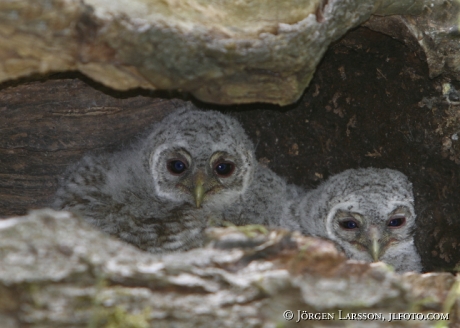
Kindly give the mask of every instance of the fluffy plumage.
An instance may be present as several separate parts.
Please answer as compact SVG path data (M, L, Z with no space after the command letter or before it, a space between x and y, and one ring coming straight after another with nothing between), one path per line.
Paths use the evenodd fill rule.
M256 223L297 228L298 226L288 220L279 220L285 207L285 198L287 186L284 180L271 171L258 165L255 158L253 145L240 125L236 120L219 112L194 110L190 108L181 108L153 126L149 134L124 150L114 153L104 153L97 155L87 155L79 162L69 168L56 195L53 207L77 212L89 222L104 231L153 253L188 249L202 245L202 231L210 224L218 223L224 220L237 224L247 224Z
M336 242L343 250L349 258L368 262L382 261L392 265L397 272L414 271L421 271L422 267L419 255L415 247L413 239L415 224L414 200L412 190L412 185L403 173L389 169L382 169L368 168L366 169L350 169L331 177L315 190L307 194L301 201L295 212L303 233L330 239Z
M253 182L251 184L246 193L242 194L239 201L226 208L224 212L224 220L231 222L237 225L259 224L271 227L279 227L291 230L300 230L300 227L290 211L291 204L295 204L305 193L300 187L286 183L285 179L279 176L268 168L256 163Z

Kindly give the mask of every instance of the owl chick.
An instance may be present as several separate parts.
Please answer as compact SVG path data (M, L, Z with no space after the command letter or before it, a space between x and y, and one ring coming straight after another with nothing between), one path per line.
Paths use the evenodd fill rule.
M398 171L387 169L366 168L368 169L353 169L347 170L330 178L313 191L307 194L301 201L296 214L303 233L330 239L340 246L349 258L369 262L382 261L393 266L397 272L414 271L420 272L422 268L420 257L414 245L415 214L412 186L405 175Z
M91 223L107 233L114 235L145 250L155 253L178 250L184 250L201 245L202 240L201 235L209 220L219 220L230 205L240 200L252 183L254 174L255 162L253 145L240 125L235 119L213 111L200 111L185 107L174 112L152 127L150 133L122 151L97 155L87 155L79 162L68 169L67 176L61 183L53 203L53 208L68 210L78 213Z
M294 197L298 189L289 187L284 180L271 171L259 165L255 160L254 147L241 126L235 119L218 112L193 110L187 107L178 110L153 126L149 134L120 152L86 156L79 162L68 169L67 177L62 181L52 207L77 212L89 222L107 233L114 235L145 250L156 253L188 249L202 245L204 229L210 224L217 224L225 220L237 225L250 224L264 224L295 229L299 227L294 221L282 218L282 214L286 209L286 197Z

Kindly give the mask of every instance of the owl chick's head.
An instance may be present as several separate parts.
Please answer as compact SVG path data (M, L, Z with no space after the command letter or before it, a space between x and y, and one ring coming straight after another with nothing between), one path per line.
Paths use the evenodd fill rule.
M393 248L412 243L416 216L414 210L414 203L411 184L405 175L395 170L368 168L369 169L347 170L333 177L327 184L326 192L330 197L327 203L326 225L327 235L341 246L349 258L370 262L382 260L388 250Z
M219 112L211 111L200 111L189 108L183 108L166 117L147 139L148 168L153 179L154 189L158 197L181 203L186 203L198 207L204 206L214 208L221 208L234 202L242 194L246 191L253 178L255 159L253 145L237 120Z

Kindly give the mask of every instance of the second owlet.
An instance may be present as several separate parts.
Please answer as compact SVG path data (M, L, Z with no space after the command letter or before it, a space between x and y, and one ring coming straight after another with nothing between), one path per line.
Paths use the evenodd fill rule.
M203 240L202 233L209 223L224 220L237 224L262 223L297 228L295 224L278 220L284 208L283 198L287 187L286 182L268 169L260 168L255 159L253 145L239 123L233 118L214 111L200 111L185 107L174 112L152 127L151 132L126 149L119 152L85 156L81 161L70 167L55 197L53 208L77 212L89 222L102 230L142 249L156 253L187 249L200 246Z
M404 174L398 171L387 169L366 168L368 169L350 169L331 177L312 192L308 193L301 202L296 214L299 219L302 232L315 236L331 239L342 248L348 258L369 262L382 261L393 266L397 272L415 271L420 272L422 269L421 260L414 244L415 215L412 185Z

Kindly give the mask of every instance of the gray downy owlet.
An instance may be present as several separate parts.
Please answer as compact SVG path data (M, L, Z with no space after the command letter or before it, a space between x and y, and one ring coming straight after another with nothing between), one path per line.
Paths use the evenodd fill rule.
M281 219L285 207L283 199L284 191L289 188L284 181L274 173L258 165L255 159L254 148L240 124L235 119L215 111L198 111L187 106L174 112L152 127L149 133L125 149L118 152L87 155L74 165L68 168L65 178L61 181L53 203L53 208L68 210L78 213L90 223L104 231L149 252L157 253L189 249L201 245L203 241L203 230L209 225L225 220L239 225L259 223L296 229L297 225L288 219Z
M315 236L327 238L333 241L343 249L348 258L369 262L382 261L393 266L397 272L416 271L422 271L421 259L414 245L414 233L416 218L412 185L404 174L396 170L386 169L367 168L365 169L350 169L331 177L316 189L308 193L301 201L295 212L303 233Z

